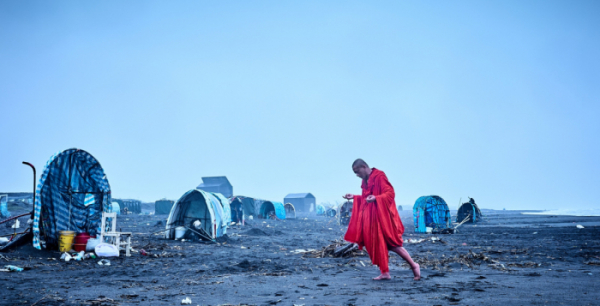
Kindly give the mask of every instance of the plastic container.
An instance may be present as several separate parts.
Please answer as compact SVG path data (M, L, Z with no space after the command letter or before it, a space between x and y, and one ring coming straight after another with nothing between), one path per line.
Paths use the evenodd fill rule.
M187 230L185 227L181 226L175 228L175 239L182 239L184 236Z
M67 252L71 250L75 234L75 232L73 231L59 231L59 251L62 252Z
M86 250L87 252L91 252L95 251L95 247L100 243L101 243L100 238L89 238L86 245Z
M75 236L74 241L75 244L87 244L87 241L91 238L89 234L84 232L80 233L79 233Z
M119 251L117 247L111 244L103 243L99 243L95 248L95 252L97 256L102 257L118 257L119 255Z

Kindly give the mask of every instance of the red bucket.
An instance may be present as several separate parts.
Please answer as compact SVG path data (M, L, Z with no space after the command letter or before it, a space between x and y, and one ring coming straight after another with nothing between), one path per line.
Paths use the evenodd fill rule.
M75 236L74 241L73 249L78 252L83 251L85 251L87 243L90 238L94 238L96 237L91 237L89 234L84 232L85 233L79 233Z

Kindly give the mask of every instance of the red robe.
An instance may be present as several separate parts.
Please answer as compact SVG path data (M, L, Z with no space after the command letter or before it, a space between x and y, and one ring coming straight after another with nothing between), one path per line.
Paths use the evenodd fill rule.
M388 249L396 247L401 247L403 244L402 236L404 229L395 204L395 192L384 172L373 168L367 182L362 182L362 196L354 196L351 220L344 239L350 242L358 244L361 249L364 247L368 253L374 265L378 265L382 273L389 272L388 261ZM369 195L374 195L376 199L375 202L367 203L365 198Z

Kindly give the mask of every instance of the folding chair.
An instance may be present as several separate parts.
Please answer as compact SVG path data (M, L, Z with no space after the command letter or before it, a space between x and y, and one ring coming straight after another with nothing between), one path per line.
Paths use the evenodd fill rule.
M131 256L130 252L131 246L131 240L132 232L116 232L116 222L117 214L114 212L110 213L104 212L102 214L100 241L103 242L105 237L108 237L112 244L116 246L120 250L123 245L126 252L126 256ZM111 224L110 231L106 231L106 224L107 218L111 218ZM123 242L121 238L125 239Z

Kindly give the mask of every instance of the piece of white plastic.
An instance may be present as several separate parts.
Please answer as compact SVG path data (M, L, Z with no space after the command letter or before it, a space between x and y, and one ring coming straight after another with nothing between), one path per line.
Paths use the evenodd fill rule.
M87 252L91 252L95 251L95 247L99 244L101 243L100 238L91 238L87 240L86 249Z
M585 227L581 225L577 225L577 228L582 229Z
M119 256L119 252L118 248L114 245L106 243L99 243L95 248L95 252L97 256L102 257L117 257Z
M188 297L187 297L181 301L181 303L182 305L186 305L191 304L191 299Z

